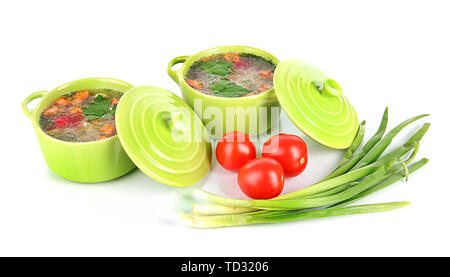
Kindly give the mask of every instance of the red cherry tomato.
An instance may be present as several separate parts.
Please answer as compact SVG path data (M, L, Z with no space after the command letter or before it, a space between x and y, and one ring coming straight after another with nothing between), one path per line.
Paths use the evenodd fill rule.
M229 170L237 171L248 161L256 157L256 149L253 143L248 135L242 132L237 131L233 131L224 135L217 145L216 150L216 157L218 162L225 168Z
M283 168L279 162L273 158L259 157L248 162L239 170L238 177L238 183L242 191L251 198L256 199L270 199L276 197L282 192L284 185L284 179Z
M299 137L294 135L286 134L279 134L274 136L273 136L267 141L265 143L262 150L262 156L274 158L280 162L284 170L284 175L287 177L291 177L299 175L302 171L306 168L308 160L307 149L306 143Z

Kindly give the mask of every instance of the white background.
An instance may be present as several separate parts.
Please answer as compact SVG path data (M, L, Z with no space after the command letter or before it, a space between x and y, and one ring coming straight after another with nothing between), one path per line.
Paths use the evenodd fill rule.
M78 1L5 1L0 4L0 75L2 87L0 115L1 124L0 239L0 256L39 256L264 256L385 256L450 255L449 232L448 130L449 82L449 6L443 1L336 1L223 1ZM317 66L337 80L362 119L367 120L367 137L375 132L385 105L390 109L390 127L411 116L421 113L431 113L431 128L422 143L418 157L428 157L431 161L426 167L410 176L410 182L403 181L358 202L371 203L408 200L412 205L393 212L311 220L287 223L205 230L189 229L177 223L177 210L186 206L190 189L177 189L157 183L138 170L114 181L96 184L80 184L67 181L53 174L45 164L30 121L22 114L20 103L31 92L51 89L66 82L86 77L112 77L138 85L160 86L179 94L179 89L166 73L166 65L174 56L192 54L207 48L231 44L249 45L263 49L283 60L294 58L304 60ZM338 161L344 152L325 148L305 138L309 148L310 164L304 173L286 182L286 191L294 190L320 180ZM214 161L212 171L199 186L224 195L242 197L235 181L235 175L224 170ZM281 130L303 136L284 115ZM426 120L422 120L402 132L396 139L397 144Z

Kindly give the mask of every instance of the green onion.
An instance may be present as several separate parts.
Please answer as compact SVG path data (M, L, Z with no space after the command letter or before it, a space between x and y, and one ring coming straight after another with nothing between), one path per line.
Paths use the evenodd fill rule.
M249 214L234 214L226 215L204 216L194 216L181 212L179 215L179 219L181 223L194 228L212 228L243 225L262 223L269 223L291 221L305 219L340 216L356 214L371 213L389 211L407 206L410 202L389 202L391 203L369 204L344 207L338 207L319 210L300 212L291 212L275 213L271 215L261 216Z
M340 203L337 203L333 205L337 207L349 204L377 191L387 187L395 183L405 177L405 173L404 172L401 172L394 174L384 179L383 180L372 187L351 198L348 199ZM408 167L409 174L410 174L424 166L424 165L428 163L429 159L424 158L419 161L415 163Z
M365 132L365 126L366 122L364 121L363 120L360 124L360 126L357 134L353 140L347 151L344 155L343 159L341 162L341 164L345 164L354 154L358 149L360 146L363 140Z
M358 184L358 182L349 182L351 183L344 184L332 189L326 191L311 195L303 197L304 198L317 198L332 195L336 194L354 186Z
M378 165L382 164L392 159L399 158L407 153L407 152L416 147L416 146L420 141L428 130L430 126L430 123L425 123L421 128L412 135L408 141L401 146L395 149L391 152L382 157L371 164L371 166ZM366 167L361 167L364 168Z
M367 154L378 142L382 137L386 129L388 120L388 108L386 107L380 124L378 129L376 132L363 147L361 150L352 157L344 164L337 168L328 175L325 179L330 179L334 177L338 176L347 172Z
M337 187L341 185L356 181L367 176L375 171L379 166L370 165L347 173L336 177L332 179L327 179L314 184L297 191L292 192L275 198L273 199L291 199L303 197L323 192Z
M198 215L215 215L241 213L245 213L254 211L254 209L248 208L232 207L213 204L195 203L192 208L192 213Z
M415 157L418 152L419 146L420 144L417 142L415 142L414 150L410 155L407 160L404 161L404 162L407 166ZM385 176L389 176L393 174L399 170L402 165L398 164L396 165L394 165L385 175Z
M382 154L392 141L395 136L404 128L411 123L415 121L424 117L429 116L429 114L422 114L424 115L419 115L409 119L401 123L394 128L389 132L359 161L352 169L357 169L365 166L371 163L381 156Z

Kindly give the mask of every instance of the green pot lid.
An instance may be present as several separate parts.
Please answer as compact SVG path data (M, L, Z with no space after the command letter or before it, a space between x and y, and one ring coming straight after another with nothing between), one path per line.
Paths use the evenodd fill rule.
M127 154L140 170L157 181L168 185L182 187L192 185L201 180L209 171L211 164L211 145L203 138L207 132L201 121L191 108L180 98L169 91L161 88L150 86L133 87L123 95L119 102L116 113L116 125L119 138Z
M287 60L280 63L275 70L274 79L274 86L278 100L283 109L296 126L300 128L303 132L316 141L324 145L332 148L341 149L348 148L357 132L359 127L359 122L355 110L342 93L341 89L337 82L328 78L323 72L309 64L298 60Z

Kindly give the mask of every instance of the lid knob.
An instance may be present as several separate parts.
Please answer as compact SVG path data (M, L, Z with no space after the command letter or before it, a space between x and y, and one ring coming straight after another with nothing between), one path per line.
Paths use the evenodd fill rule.
M274 75L274 86L276 95L279 102L283 109L294 124L298 127L307 135L318 142L331 148L342 149L349 147L359 128L359 122L355 111L353 107L348 101L338 83L334 80L330 78L319 69L305 62L296 60L286 60L277 65Z
M342 95L342 90L338 83L335 80L331 79L325 79L325 81L323 83L323 87L320 89L323 95L330 97L338 97Z
M189 122L185 122L187 121L183 113L174 111L175 112L171 112L168 122L169 128L170 128L172 132L181 133L187 132L189 129Z

